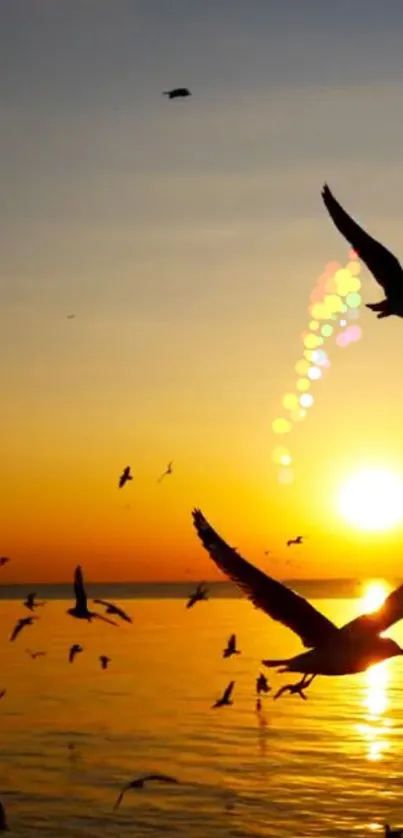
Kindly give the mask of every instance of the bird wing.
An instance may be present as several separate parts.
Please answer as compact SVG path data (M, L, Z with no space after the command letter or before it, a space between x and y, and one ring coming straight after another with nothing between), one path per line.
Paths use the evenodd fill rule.
M23 628L25 624L23 621L19 620L15 626L12 633L10 637L10 641L14 641Z
M116 627L118 624L105 616L97 613L98 612L90 612L91 616L101 620L112 625Z
M109 602L102 599L93 599L92 601L97 604L99 604L105 606L106 608L113 607L115 607Z
M375 635L385 631L396 622L403 618L403 585L401 585L390 594L379 609L373 613L361 615L355 618L340 629L341 634L348 634L358 639L362 637Z
M129 622L132 623L132 620L128 614L122 609L116 606L113 606L114 612L118 616L119 616L124 620Z
M385 247L372 237L353 220L334 197L326 183L322 191L323 201L335 225L339 231L347 240L388 295L389 290L394 290L396 270L403 273L401 265L395 256Z
M169 783L173 783L178 784L179 782L177 779L167 775L159 774L152 774L144 778L143 777L144 781L153 781L151 780Z
M76 607L81 610L87 610L87 596L84 587L83 576L81 566L77 566L75 570L74 577L74 591L76 599Z
M230 697L235 685L235 681L234 680L229 683L229 684L224 692L222 697L222 701L227 701Z
M301 596L289 588L260 571L227 545L208 523L200 511L196 509L193 513L194 526L203 545L219 568L240 587L257 608L261 609L273 619L288 627L300 637L304 646L309 647L320 645L334 637L338 630L336 626Z
M123 788L123 789L120 793L114 805L114 810L116 810L119 806L125 794L129 787L127 786Z
M234 651L235 650L236 642L236 638L235 634L232 634L229 639L228 644L228 648L230 651Z

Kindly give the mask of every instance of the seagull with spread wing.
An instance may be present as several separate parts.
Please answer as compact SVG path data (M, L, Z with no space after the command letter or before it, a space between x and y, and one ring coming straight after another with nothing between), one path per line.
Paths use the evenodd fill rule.
M132 623L132 619L127 615L125 611L112 603L101 599L94 599L93 602L101 605L105 607L106 613L111 614L118 616L123 620Z
M130 789L142 789L147 782L156 781L169 784L177 784L180 782L175 778L161 774L150 774L137 779L132 781L125 786L122 790L117 799L114 806L114 811L118 808L122 800L125 793Z
M238 655L242 653L236 648L236 635L232 634L229 639L227 645L227 646L223 651L223 657L226 658L230 657L233 655L237 654Z
M357 222L352 219L334 197L327 184L325 184L322 191L322 197L329 214L340 233L345 237L359 257L365 264L385 293L385 299L377 303L366 304L366 307L377 313L378 320L393 315L403 317L403 268L395 256L385 247L369 235Z
M231 695L233 691L235 685L235 681L231 681L220 698L216 701L214 705L212 705L212 709L218 708L224 706L229 706L233 704L233 701L229 699L231 699Z
M70 646L68 659L70 663L73 663L75 658L77 654L81 653L84 651L82 646L79 644L75 643L71 647Z
M275 701L277 699L287 692L291 694L295 694L299 695L302 700L307 700L307 696L305 694L305 690L312 682L316 676L315 674L307 678L306 674L304 674L303 678L295 684L287 684L282 686L276 693L273 697Z
M289 539L287 542L287 547L289 547L293 545L300 545L303 543L303 539L307 536L298 535L297 537L293 539Z
M170 461L166 469L161 475L157 481L157 483L163 482L162 481L164 477L172 474L172 471L173 461Z
M67 613L78 619L84 619L91 622L94 617L112 625L117 626L117 623L100 614L88 610L87 597L84 586L83 577L81 566L77 566L75 570L74 579L74 590L76 601L75 606L67 610Z
M44 601L40 602L36 601L37 594L35 593L29 593L26 598L23 604L28 610L33 611L36 607L40 606L44 606L46 604Z
M200 583L197 587L195 592L189 596L186 606L187 610L188 609L194 606L196 602L206 600L208 599L208 594L207 590L204 586L204 583Z
M217 566L234 582L239 586L256 607L297 634L308 651L290 658L261 661L268 667L283 667L280 672L288 671L331 676L351 674L363 671L374 664L398 655L403 655L403 649L393 640L379 635L403 617L403 584L390 594L380 608L374 613L361 615L339 628L300 595L261 571L243 558L220 537L206 520L200 510L194 509L193 522L201 542Z
M22 618L18 620L9 639L12 643L15 640L24 627L29 626L27 625L32 625L37 618L33 617L29 617L25 618Z
M123 488L123 487L126 483L127 482L133 480L133 476L130 473L131 468L132 467L129 466L125 467L119 479L119 483L118 484L119 488Z

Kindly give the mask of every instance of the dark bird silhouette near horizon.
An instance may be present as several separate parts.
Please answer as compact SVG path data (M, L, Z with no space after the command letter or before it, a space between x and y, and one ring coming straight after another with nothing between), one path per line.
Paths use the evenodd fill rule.
M223 657L226 658L230 657L235 654L238 655L242 653L236 648L236 635L232 634L229 639L226 647L223 651Z
M3 556L1 557L0 558L0 566L4 566L6 564L10 561L9 557Z
M325 205L336 227L349 243L385 292L385 299L379 302L366 304L369 309L377 313L377 318L379 319L394 315L403 318L403 268L395 256L385 247L372 237L352 219L334 197L327 184L325 184L321 193Z
M111 660L108 656L104 655L100 655L99 658L100 663L103 670L107 669L108 665Z
M74 607L67 609L66 613L78 619L83 619L91 622L94 617L112 625L117 626L115 622L97 612L89 611L87 601L87 596L85 591L81 566L77 566L74 575L74 590L76 601Z
M92 600L95 604L99 604L105 607L106 613L115 615L120 617L124 621L132 623L132 620L128 614L124 610L110 602L102 599L96 599Z
M261 609L269 616L297 634L308 651L289 658L262 660L263 664L269 667L283 667L278 671L334 676L346 675L364 671L373 664L403 654L403 650L393 639L378 636L403 617L403 584L392 592L377 611L357 617L339 628L299 594L261 571L243 558L221 538L204 517L200 510L195 509L192 514L195 528L201 542L217 566L241 589L257 608Z
M39 602L36 601L37 594L35 593L29 593L26 598L23 604L26 608L32 611L37 607L40 607L45 605L45 601Z
M84 651L83 647L79 644L74 644L70 647L69 652L69 654L68 659L70 663L73 663L75 658L77 654L81 653Z
M287 684L282 686L276 693L273 697L274 701L277 699L287 692L291 694L295 694L299 695L302 700L307 700L307 696L305 695L304 691L312 682L316 676L315 674L308 678L307 678L305 674L301 680L294 684Z
M208 591L205 587L205 583L200 583L197 587L195 592L189 596L188 603L187 601L186 608L188 609L194 606L196 602L206 600L208 600Z
M11 642L15 640L24 627L29 626L27 625L32 625L37 618L33 617L29 617L25 618L22 618L18 620L9 639Z
M262 693L267 693L272 690L269 685L268 681L264 673L260 673L256 680L256 692L258 696Z
M287 544L287 547L289 547L293 545L300 545L303 543L303 539L307 537L305 536L300 535L293 539L289 539L286 544Z
M131 466L126 466L123 471L119 479L119 483L118 484L119 488L123 488L124 485L129 481L133 480L133 476L130 473Z
M118 808L126 792L131 789L142 789L147 782L160 782L170 784L179 784L179 782L176 778L162 774L149 774L132 781L125 786L120 793L114 805L114 811Z
M167 95L169 99L182 98L192 95L189 89L187 88L175 88L168 91L163 91L163 95Z
M232 702L231 697L235 684L234 680L229 683L229 684L220 698L212 705L212 709L213 709L225 706L230 706L234 703Z
M157 483L161 483L165 476L171 475L172 473L173 460L168 465L166 469L157 480Z
M46 656L46 652L44 651L33 651L30 649L25 649L26 653L34 660L39 657Z

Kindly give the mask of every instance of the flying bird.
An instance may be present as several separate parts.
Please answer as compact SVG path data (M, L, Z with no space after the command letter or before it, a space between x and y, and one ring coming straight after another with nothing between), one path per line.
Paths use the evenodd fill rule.
M175 778L161 774L150 774L137 779L132 781L125 786L119 795L116 801L114 807L114 811L118 808L122 800L125 793L130 789L142 789L147 782L156 781L165 783L170 784L177 784L180 782Z
M269 687L268 681L266 677L263 673L259 673L259 675L256 680L256 691L257 695L259 695L263 692L267 694L271 689L270 685Z
M73 319L75 318L75 314L73 312L72 314L68 314L67 317L67 319Z
M185 97L192 95L189 89L185 88L177 88L167 91L163 91L163 95L167 95L170 99Z
M118 616L123 620L132 623L132 619L127 615L125 611L112 603L101 599L94 599L93 602L104 606L106 610L106 613L111 614Z
M25 649L26 653L29 654L32 659L36 659L38 657L42 656L46 656L46 652L44 651L33 651L29 649Z
M9 557L3 556L1 557L0 558L0 566L4 566L6 564L10 561Z
M276 693L273 698L275 700L288 691L291 694L296 694L300 696L302 700L307 700L307 697L304 692L307 687L311 684L316 675L314 673L310 678L306 678L306 675L298 682L294 684L287 684L281 687Z
M217 566L234 582L239 586L256 607L297 634L308 651L287 659L261 661L267 666L284 667L279 670L331 676L351 674L366 670L369 666L392 657L403 654L403 650L393 639L379 636L403 616L403 584L391 593L380 608L372 614L363 614L339 628L300 595L255 567L243 558L220 537L206 520L200 510L194 509L193 522L201 542Z
M36 608L36 607L45 605L45 602L37 602L36 599L36 593L29 593L26 598L23 604L26 608L32 611Z
M296 538L288 540L287 543L287 547L289 547L292 545L299 545L303 543L303 539L307 536L298 535Z
M11 642L14 641L25 626L32 625L37 618L33 617L29 617L25 618L22 618L18 620L9 639Z
M236 635L232 634L229 639L227 645L227 646L223 651L223 657L226 658L230 657L235 654L241 654L241 652L240 651L236 649Z
M322 197L325 205L336 227L351 245L359 257L365 264L385 293L385 299L377 303L365 304L368 308L377 313L378 320L393 315L403 317L403 269L396 257L385 247L373 238L352 219L334 197L327 184L325 184L322 191Z
M172 469L173 461L171 461L168 465L166 469L162 474L157 481L157 483L160 483L163 479L164 477L172 474Z
M101 655L99 658L100 663L103 670L107 669L109 663L111 659L108 657L104 655Z
M70 647L69 652L69 654L68 659L70 663L73 663L75 658L77 654L81 653L84 651L82 646L79 644L74 644Z
M67 613L78 619L84 619L91 622L94 617L115 626L117 625L115 622L100 614L88 610L87 597L84 586L82 571L81 566L77 566L75 570L74 579L74 590L76 601L74 608L67 609Z
M212 709L218 708L224 706L229 706L233 704L233 702L230 698L233 691L235 685L235 681L231 681L225 690L222 696L216 701L214 705L212 705Z
M128 467L125 467L119 479L119 488L121 488L129 481L134 479L130 473L130 466L126 466Z
M188 609L194 606L196 602L206 600L208 599L208 593L204 586L204 583L200 583L197 587L196 591L190 595L186 607Z
M0 699L4 697L6 694L7 690L5 689L4 689L0 691Z

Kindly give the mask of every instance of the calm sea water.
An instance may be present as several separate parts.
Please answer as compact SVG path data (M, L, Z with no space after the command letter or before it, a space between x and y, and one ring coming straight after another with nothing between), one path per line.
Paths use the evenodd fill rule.
M199 836L205 838L264 836L371 835L387 820L396 825L403 822L403 660L397 659L360 675L333 679L319 678L308 691L308 701L290 695L273 702L272 693L263 699L263 720L255 712L255 681L261 657L289 655L301 650L298 638L254 609L248 600L217 596L188 611L180 597L121 599L121 604L133 617L133 625L82 624L64 613L71 602L52 599L38 612L41 618L12 644L7 639L15 620L27 613L17 600L3 599L0 606L1 687L8 691L0 703L0 796L6 807L13 835L39 836ZM120 788L137 774L158 770L178 777L180 786L154 786L127 793L119 811L113 813L113 805ZM359 599L314 599L317 607L340 624L363 610ZM211 705L231 679L235 679L234 706L213 711ZM242 654L229 660L222 659L222 650L231 631L236 631ZM66 658L70 644L80 642L85 650L71 666ZM265 670L275 688L290 679ZM110 669L102 672L98 660L100 653L111 656ZM46 657L31 660L25 649L46 650ZM403 643L403 622L389 633Z

